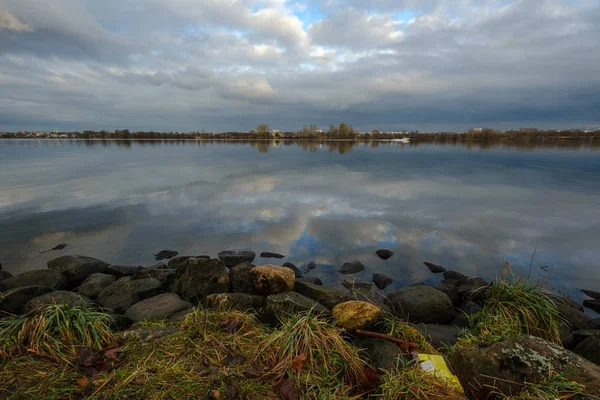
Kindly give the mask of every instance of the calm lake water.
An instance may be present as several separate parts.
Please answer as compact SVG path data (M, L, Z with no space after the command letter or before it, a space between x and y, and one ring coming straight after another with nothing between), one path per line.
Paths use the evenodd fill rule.
M555 266L548 285L582 301L578 288L600 289L600 151L587 148L544 148L524 150L512 148L471 149L461 146L336 143L331 145L303 144L162 142L142 143L59 140L0 140L0 262L14 274L28 269L45 268L48 260L68 253L94 256L112 263L148 265L154 263L153 254L163 249L177 250L182 255L212 254L228 248L251 248L257 252L274 251L287 255L286 259L299 265L315 260L320 267L308 273L332 284L339 280L336 270L344 261L361 260L368 268L356 278L368 280L373 272L383 272L396 279L390 289L419 281L438 282L442 276L431 274L422 261L430 261L467 274L493 278L500 272L505 257L517 272L526 275L534 249L533 280L545 275L542 266ZM378 260L373 251L384 246L397 253L389 261ZM65 250L39 253L61 243L69 244ZM270 262L257 258L256 264Z

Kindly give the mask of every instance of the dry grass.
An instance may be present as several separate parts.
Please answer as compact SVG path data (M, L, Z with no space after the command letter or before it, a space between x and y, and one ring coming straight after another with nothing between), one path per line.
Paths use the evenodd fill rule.
M396 317L391 317L384 320L384 329L387 334L391 336L417 345L415 350L422 353L433 354L438 354L438 353L425 337L415 326Z
M505 400L545 400L568 399L577 394L585 392L585 386L581 384L568 380L564 374L552 376L542 383L536 384L526 384L525 386L517 396L500 396Z

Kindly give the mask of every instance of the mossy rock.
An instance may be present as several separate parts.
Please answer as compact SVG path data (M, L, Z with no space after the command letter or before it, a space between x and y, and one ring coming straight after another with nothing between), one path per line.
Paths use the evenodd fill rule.
M384 313L379 307L373 304L361 301L348 301L337 305L332 310L333 317L339 327L344 328L349 330L364 329L370 328L383 318Z

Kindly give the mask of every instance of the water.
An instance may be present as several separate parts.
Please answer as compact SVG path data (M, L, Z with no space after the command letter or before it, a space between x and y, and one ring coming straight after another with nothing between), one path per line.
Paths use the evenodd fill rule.
M532 281L544 276L543 266L554 266L548 286L582 300L579 288L600 290L600 247L597 243L600 231L600 152L590 148L482 149L440 145L403 146L398 144L356 145L344 142L329 145L307 144L272 145L267 143L119 142L52 140L0 140L0 260L8 271L16 273L29 269L45 268L48 260L64 254L86 254L112 263L152 265L154 253L167 248L183 254L210 254L232 247L281 252L298 266L314 259L320 266L309 274L332 284L340 280L334 268L346 261L361 260L368 268L358 279L369 279L373 271L388 274L396 280L389 290L418 281L437 283L442 276L431 274L422 261L431 261L472 276L495 277L501 270L505 257L519 274L527 275L532 254L537 249L532 268ZM396 253L388 262L376 258L375 249L390 248ZM69 244L65 250L39 253L61 243ZM277 262L257 259L256 263Z

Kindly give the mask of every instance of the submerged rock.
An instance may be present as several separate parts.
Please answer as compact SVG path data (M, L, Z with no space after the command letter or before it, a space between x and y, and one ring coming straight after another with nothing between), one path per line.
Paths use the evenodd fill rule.
M32 270L21 273L2 281L2 285L6 291L8 290L20 287L36 285L50 287L56 290L58 290L66 288L68 283L66 277L61 272L50 269L41 269L39 270Z
M59 305L66 305L72 307L97 307L95 303L90 299L73 292L60 290L47 293L37 297L35 297L28 301L23 310L26 313L54 304Z
M353 261L351 262L345 262L339 270L340 275L341 274L352 274L360 272L364 270L365 268L364 264L358 261Z
M207 296L205 300L208 307L225 310L236 310L240 311L257 310L265 304L265 298L261 296L253 295L246 293L221 293L217 294L212 294Z
M187 258L177 271L176 279L171 290L180 295L184 300L196 303L210 294L228 292L230 287L230 282L228 270L222 262L216 259L192 258Z
M312 270L316 268L317 266L315 262L313 261L312 261L307 264L307 268L308 270Z
M295 281L295 273L289 268L272 265L267 264L253 268L250 272L250 276L253 288L253 293L264 296L268 296L290 291L294 289Z
M230 268L229 272L231 287L233 293L251 293L253 288L250 276L250 272L255 266L249 262L244 262Z
M339 327L350 330L363 329L370 329L383 318L384 313L380 308L373 304L361 301L349 301L335 305L331 311L334 319Z
M116 280L115 276L107 274L101 273L96 273L89 276L75 291L81 295L82 295L91 299L96 299L102 291Z
M375 285L380 289L384 289L388 286L393 282L393 279L385 275L377 273L373 273L372 280Z
M117 313L124 313L130 307L140 301L158 295L162 290L162 283L155 279L149 278L135 280L129 276L117 280L103 290L99 295L97 300L100 305Z
M299 278L303 276L303 272L292 263L291 262L287 262L283 264L282 267L291 269L294 273L297 278Z
M0 292L0 310L12 314L18 315L23 313L25 305L32 299L47 293L54 291L54 289L49 287L36 285L22 287Z
M270 252L262 252L260 255L261 258L274 258L281 259L285 257L285 256L278 253Z
M49 261L47 264L49 269L55 270L61 272L66 277L68 284L68 288L77 288L86 278L95 273L105 273L106 269L109 265L108 263L91 257L75 255L76 256L66 255Z
M135 322L146 320L154 320L168 318L177 312L191 308L192 304L183 300L176 293L165 293L140 301L128 308L125 314L128 318Z
M381 259L386 260L392 257L394 253L390 250L386 249L380 249L376 251L376 255L381 258Z
M244 262L252 262L256 256L254 252L250 250L226 250L218 253L218 258L229 268Z
M399 315L407 317L410 322L437 323L446 323L453 319L456 315L450 298L444 293L434 288L427 286L414 286L404 288L392 293L388 296L389 300L396 311Z
M177 251L167 250L163 250L154 255L155 256L155 260L159 261L165 259L170 259L176 256L177 256L178 252Z
M429 269L432 273L442 273L446 271L447 270L443 267L439 265L432 263L428 262L424 262L424 263Z
M346 291L339 289L325 287L307 282L297 279L295 283L295 291L321 304L330 309L336 305L351 299L350 293Z

